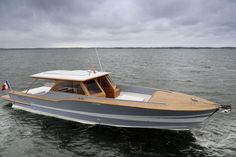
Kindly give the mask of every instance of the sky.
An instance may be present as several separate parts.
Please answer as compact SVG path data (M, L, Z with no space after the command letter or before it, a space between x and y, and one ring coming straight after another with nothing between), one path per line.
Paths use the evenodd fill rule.
M36 48L59 47L176 47L180 46L187 47L223 47L227 46L236 47L236 0L0 0L0 48Z

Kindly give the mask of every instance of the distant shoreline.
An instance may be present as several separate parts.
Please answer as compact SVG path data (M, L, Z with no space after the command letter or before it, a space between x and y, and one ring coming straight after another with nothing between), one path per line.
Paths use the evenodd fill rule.
M56 47L54 48L0 48L0 50L23 50L40 49L96 49L94 48L101 49L236 49L236 47L85 47L87 48L83 47Z

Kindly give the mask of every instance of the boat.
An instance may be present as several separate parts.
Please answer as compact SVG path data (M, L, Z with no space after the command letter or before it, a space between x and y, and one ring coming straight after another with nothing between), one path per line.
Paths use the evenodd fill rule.
M36 88L32 88L32 84L27 90L21 91L17 91L12 89L8 90L6 95L1 96L1 98L12 103L13 108L22 110L34 113L58 118L71 121L93 125L102 125L118 127L137 128L149 128L175 130L189 130L197 126L222 108L228 111L232 108L228 105L221 105L202 98L182 93L166 90L118 84L115 84L110 77L110 72L91 70L53 70L30 75L34 80L33 84L39 80L44 80L52 83L46 83L42 86Z

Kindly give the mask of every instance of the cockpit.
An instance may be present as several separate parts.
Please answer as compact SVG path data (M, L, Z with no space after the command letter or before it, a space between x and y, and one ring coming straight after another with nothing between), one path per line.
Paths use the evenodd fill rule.
M56 81L55 85L52 87L50 91L64 92L68 93L72 93L89 96L103 97L112 98L119 96L120 90L113 82L109 76L110 75L107 75L91 79L84 81L72 81L68 80Z

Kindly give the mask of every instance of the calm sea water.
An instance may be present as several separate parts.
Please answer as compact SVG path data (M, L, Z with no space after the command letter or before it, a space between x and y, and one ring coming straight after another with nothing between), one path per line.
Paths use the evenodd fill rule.
M39 157L52 156L83 156L88 157L93 156L108 157L112 156L123 157L133 156L138 157L169 156L193 157L216 156L236 156L236 112L234 108L236 105L236 49L98 49L98 50L104 70L113 72L112 76L115 82L135 85L152 87L173 90L195 95L223 104L232 104L233 110L230 114L224 114L219 112L197 128L190 131L181 132L150 129L129 129L86 125L33 114L18 110L13 109L0 99L0 156L8 157L21 156ZM0 80L8 79L11 83L14 89L22 90L28 87L31 82L29 75L39 72L58 69L89 69L94 67L99 69L99 64L93 49L33 49L31 50L0 50Z

